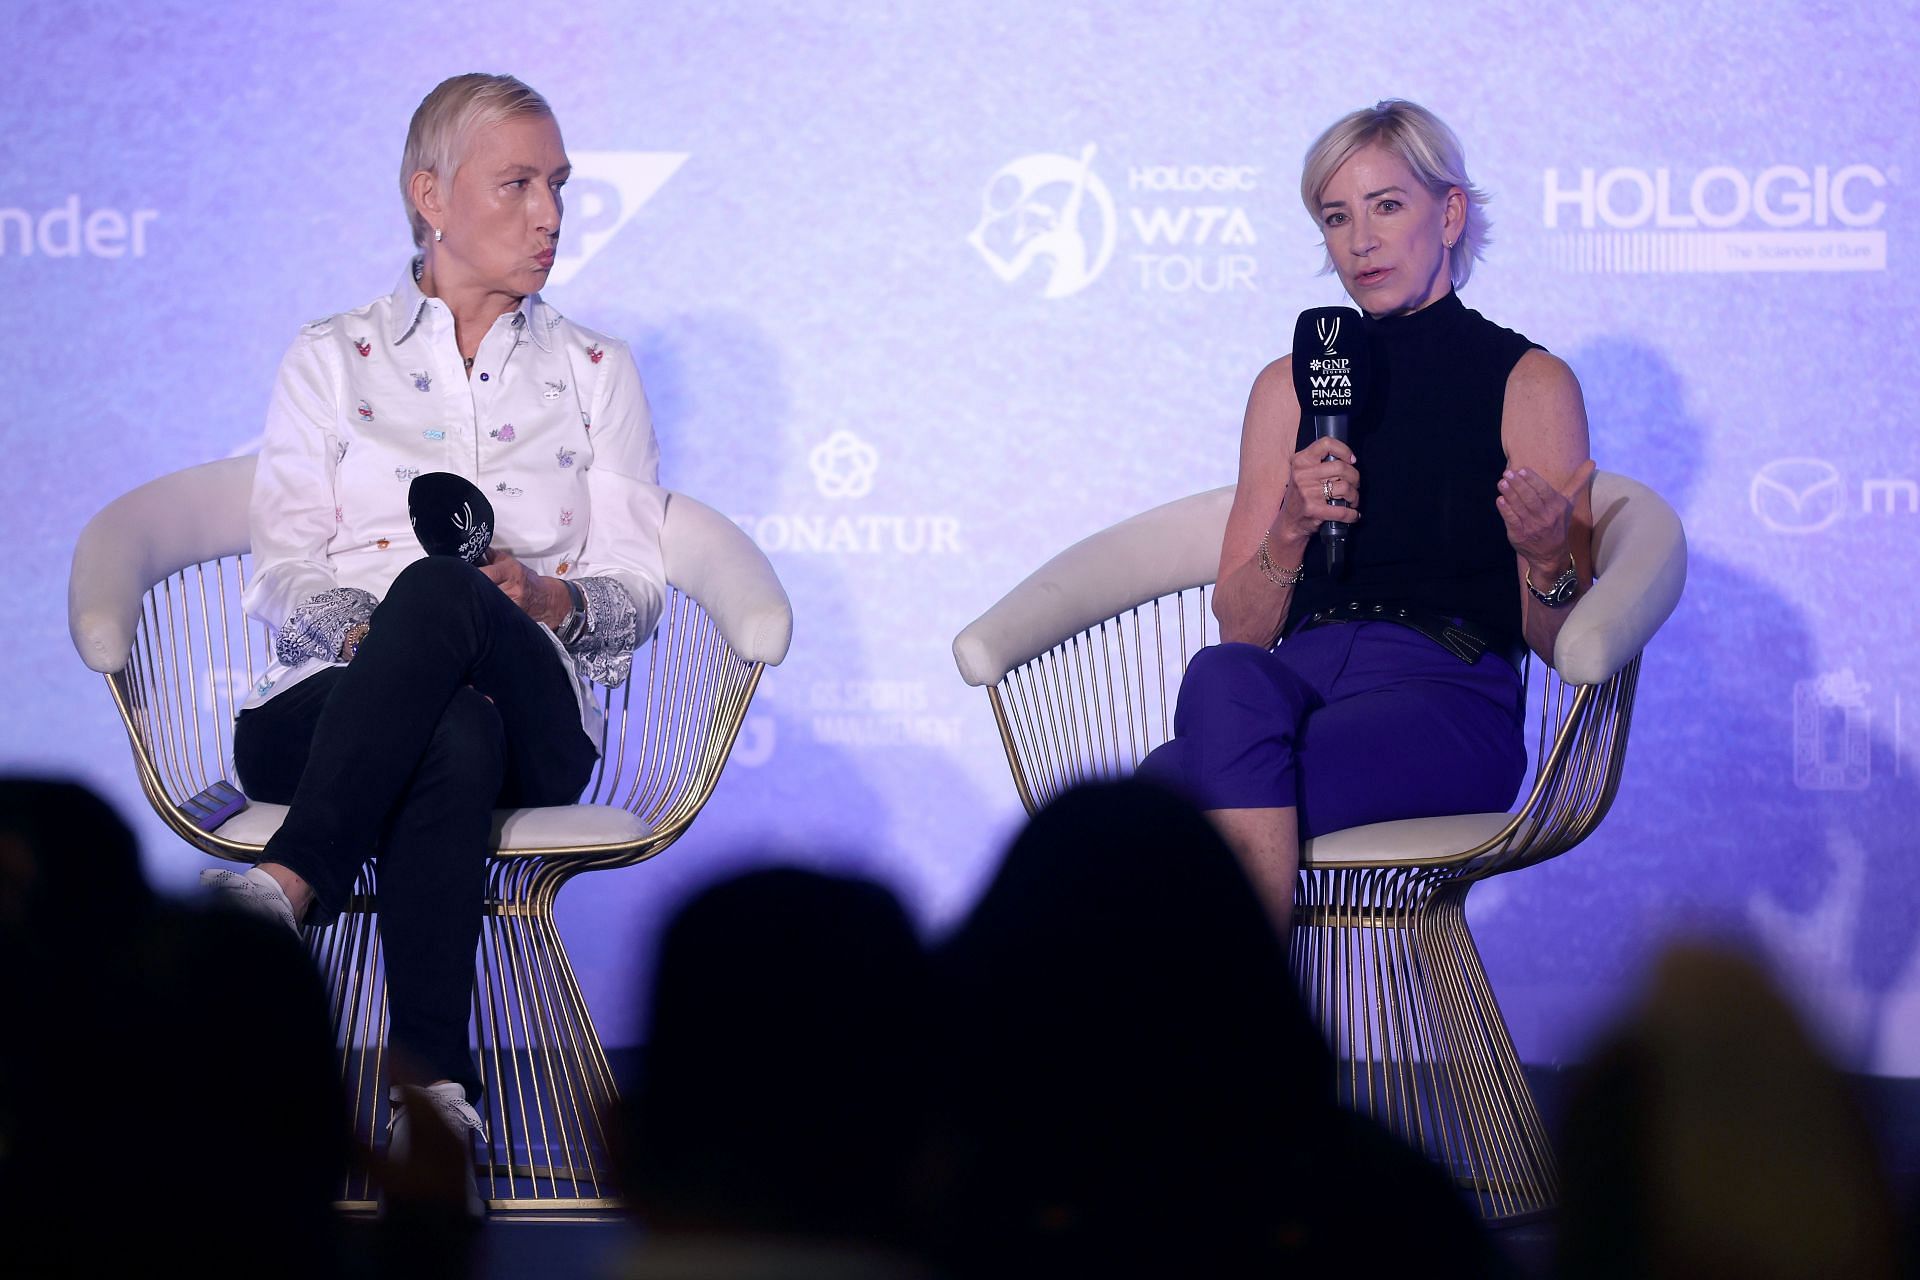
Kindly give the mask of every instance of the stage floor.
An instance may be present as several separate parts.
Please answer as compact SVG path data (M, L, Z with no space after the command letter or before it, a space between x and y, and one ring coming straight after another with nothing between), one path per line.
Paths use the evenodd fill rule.
M611 1274L613 1262L639 1241L635 1229L617 1214L498 1213L490 1217L484 1229L478 1275L483 1280L520 1280L524 1277L591 1277ZM1909 1204L1920 1189L1920 1080L1855 1076L1854 1083L1873 1130L1882 1137L1884 1155L1896 1187ZM1551 1271L1555 1223L1551 1217L1494 1229L1496 1237L1526 1277L1547 1277ZM1551 1127L1565 1097L1571 1073L1565 1068L1529 1067L1528 1074L1547 1121Z

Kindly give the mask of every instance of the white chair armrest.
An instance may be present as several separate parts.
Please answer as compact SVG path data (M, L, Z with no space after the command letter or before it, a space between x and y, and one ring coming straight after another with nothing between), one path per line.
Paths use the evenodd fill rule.
M76 650L90 668L105 675L123 670L129 660L145 592L163 577L196 563L245 552L249 547L248 508L256 460L250 455L194 466L150 481L108 504L82 530L74 554L69 583L69 624Z
M732 649L746 661L778 665L788 653L792 629L791 604L770 563L753 540L729 519L691 497L670 490L662 533L663 562L669 582L704 607Z
M1167 503L1094 534L1053 557L958 634L953 645L954 659L968 685L994 685L1013 669L1081 631L1149 600L1212 582L1217 575L1221 544L1235 486L1227 486Z
M1677 606L1686 579L1687 549L1682 524L1671 506L1645 485L1615 473L1595 472L1593 487L1595 583L1575 606L1555 641L1554 666L1564 680L1574 684L1598 684L1613 676L1642 650Z

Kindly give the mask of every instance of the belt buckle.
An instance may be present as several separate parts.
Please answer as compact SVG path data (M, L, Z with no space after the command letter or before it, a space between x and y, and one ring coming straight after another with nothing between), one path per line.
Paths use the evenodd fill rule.
M1478 661L1487 649L1487 640L1453 625L1446 625L1441 630L1441 643L1454 655L1470 665Z

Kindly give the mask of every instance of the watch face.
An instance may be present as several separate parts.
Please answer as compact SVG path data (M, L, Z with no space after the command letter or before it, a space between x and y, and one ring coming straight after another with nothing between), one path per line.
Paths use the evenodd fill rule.
M1527 583L1527 588L1540 603L1549 608L1562 608L1573 600L1577 585L1577 574L1572 566L1563 570L1545 590L1535 587L1530 579Z

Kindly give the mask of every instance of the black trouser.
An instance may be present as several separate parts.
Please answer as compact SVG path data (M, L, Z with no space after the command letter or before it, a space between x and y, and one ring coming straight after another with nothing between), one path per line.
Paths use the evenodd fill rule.
M493 808L573 803L583 788L597 757L581 727L573 680L542 629L479 571L453 557L416 560L395 579L351 665L317 673L238 718L234 760L245 794L262 802L291 804L287 818L261 859L283 864L305 879L317 896L308 923L329 921L344 906L363 861L378 854L378 901L389 994L389 1039L397 1084L458 1080L473 1100L481 1094L467 1035Z

